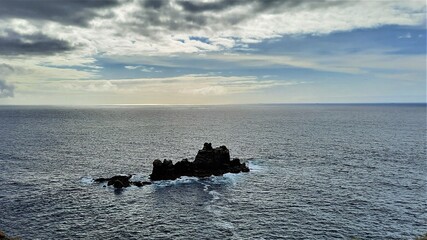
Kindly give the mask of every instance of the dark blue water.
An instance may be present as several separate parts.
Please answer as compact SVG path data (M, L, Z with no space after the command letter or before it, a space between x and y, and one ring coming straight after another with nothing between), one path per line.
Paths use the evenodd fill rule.
M254 105L250 106L155 106L55 107L0 107L0 229L24 239L295 239L411 239L427 232L426 127L426 105ZM185 178L174 181L165 181L140 188L132 187L121 192L93 183L91 178L111 176L122 173L136 174L136 179L146 179L151 171L151 163L155 158L179 160L183 158L193 159L204 142L212 142L214 146L225 145L230 149L231 157L238 157L248 162L252 172L205 179Z

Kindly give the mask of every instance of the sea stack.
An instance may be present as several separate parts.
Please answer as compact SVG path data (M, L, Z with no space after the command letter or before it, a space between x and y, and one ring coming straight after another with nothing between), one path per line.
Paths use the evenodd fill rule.
M204 143L203 149L199 150L193 162L188 161L188 159L184 159L174 164L173 164L171 160L155 160L153 163L153 171L149 178L153 181L162 180L173 180L183 176L204 177L208 177L214 175L218 176L227 173L249 172L249 168L237 158L230 160L230 156L229 151L226 146L221 146L213 149L211 143Z

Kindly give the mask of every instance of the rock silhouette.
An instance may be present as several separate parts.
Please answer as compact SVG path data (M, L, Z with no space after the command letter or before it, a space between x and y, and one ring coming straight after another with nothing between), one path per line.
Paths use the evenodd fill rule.
M182 176L205 177L214 175L218 176L227 173L249 172L249 168L237 158L230 160L230 156L229 151L226 146L221 146L213 149L211 143L205 143L203 149L198 151L195 159L192 163L186 159L173 164L171 160L155 160L153 163L153 171L149 178L153 181L162 180L173 180Z
M118 189L128 187L132 185L134 185L140 187L151 184L151 182L129 181L131 180L129 179L133 176L131 175L124 176L122 175L117 175L119 176L114 176L111 178L100 178L93 180L96 182L107 182L107 185L110 186L112 185L113 187Z
M226 146L221 146L213 149L211 143L204 143L203 149L198 151L194 161L190 162L188 159L184 159L173 164L172 160L153 160L153 169L150 178L151 181L164 180L173 180L182 176L201 177L208 177L213 175L218 176L227 173L249 172L249 168L237 158L230 160L230 156L229 151ZM132 185L140 187L151 184L152 182L130 181L132 175L119 175L109 178L98 178L93 180L98 183L107 182L107 186L112 186L117 189L120 189L128 187Z

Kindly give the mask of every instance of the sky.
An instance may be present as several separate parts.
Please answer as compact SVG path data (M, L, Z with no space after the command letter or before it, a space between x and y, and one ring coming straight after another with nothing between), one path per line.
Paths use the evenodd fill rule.
M373 103L426 102L426 2L422 0L349 0L161 0L0 0L0 105L56 105L129 104L242 104L265 103Z

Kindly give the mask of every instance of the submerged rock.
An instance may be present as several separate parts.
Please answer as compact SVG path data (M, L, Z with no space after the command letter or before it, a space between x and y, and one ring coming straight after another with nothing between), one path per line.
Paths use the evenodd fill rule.
M221 146L213 149L211 143L205 143L203 149L199 150L194 161L189 163L188 158L173 164L171 160L155 160L153 163L153 170L150 179L154 181L159 180L173 180L182 176L205 177L214 175L218 176L227 173L249 172L249 168L237 158L230 161L230 156L229 151L226 146Z
M131 180L129 179L133 176L131 175L124 176L122 175L116 175L118 176L114 176L111 178L99 178L94 180L95 182L99 182L99 183L103 182L107 182L107 185L110 186L112 185L113 187L118 189L128 187L132 185L140 187L151 184L151 182L129 181Z

